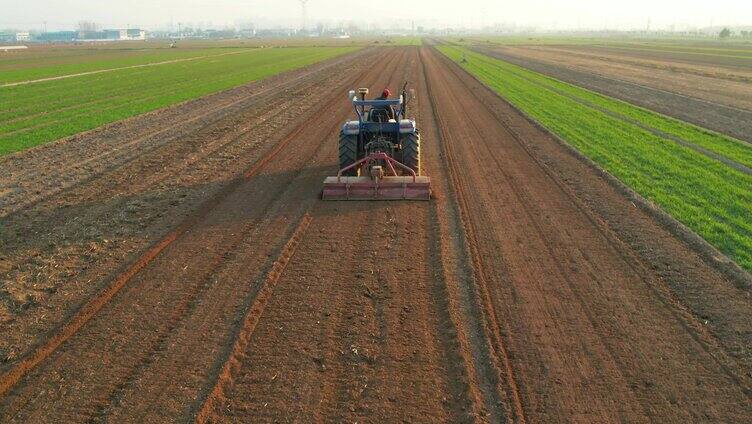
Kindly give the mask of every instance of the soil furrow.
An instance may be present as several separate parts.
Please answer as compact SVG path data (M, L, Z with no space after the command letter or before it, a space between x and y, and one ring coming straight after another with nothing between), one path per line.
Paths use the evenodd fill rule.
M13 219L6 217L0 234L4 247L0 271L7 271L8 282L15 280L21 290L33 284L25 302L32 306L27 310L23 304L5 331L23 325L37 313L37 298L47 304L59 298L72 310L80 302L70 295L82 290L93 295L97 286L91 283L113 278L112 270L122 267L123 262L138 260L137 252L143 252L182 220L186 219L201 203L235 178L239 170L250 168L260 155L270 148L269 137L274 137L274 132L288 131L288 126L271 121L300 117L281 113L270 120L262 131L253 131L256 125L243 126L232 150L226 156L221 149L212 157L185 170L185 174L171 172L172 165L180 166L179 161L183 155L168 155L156 161L145 153L138 161L138 169L115 167L109 177L97 179L96 184L82 183L62 201L58 198ZM21 355L24 344L35 341L27 339L0 348L0 363L4 362L3 353L8 354L8 360ZM219 139L233 127L208 130L204 139L192 138L199 147ZM47 309L44 321L35 321L33 333L42 335L49 331L44 322L56 319L57 311ZM51 264L34 271L33 281L25 283L29 273L37 266L40 257ZM25 237L28 233L39 234L37 239ZM331 94L322 86L318 93ZM308 103L312 106L317 99L314 95ZM62 286L62 280L76 278ZM103 195L109 198L106 202L101 201ZM15 288L6 284L8 290Z
M71 336L92 317L137 273L169 245L187 232L210 212L221 200L234 192L239 185L252 178L275 156L307 127L307 122L302 122L285 137L270 151L251 167L244 172L242 179L237 179L224 187L212 198L204 202L194 214L152 246L131 265L115 277L112 283L101 293L91 300L74 315L72 319L47 341L17 365L3 375L0 381L0 394L4 393L32 368L47 357L62 343ZM330 96L330 103L334 101L334 96Z
M638 420L642 409L649 417L656 413L697 418L699 411L688 408L682 412L658 407L657 399L667 398L674 402L696 402L709 396L723 402L730 402L744 388L730 382L737 394L719 395L718 388L730 383L715 360L693 341L695 336L653 290L613 246L612 242L586 216L582 216L576 201L549 188L551 184L537 163L531 161L526 151L514 147L517 141L514 135L490 122L497 122L492 113L486 111L489 95L481 102L466 96L459 99L457 120L475 129L467 134L466 154L479 158L488 158L477 165L490 172L476 173L472 167L465 172L475 185L494 188L478 196L473 204L496 204L498 212L473 210L474 220L489 212L482 228L497 228L498 237L488 241L480 240L481 252L501 249L501 256L482 253L492 268L502 266L491 275L512 277L511 284L517 287L516 296L521 296L515 307L525 306L525 297L533 296L548 306L532 315L539 320L547 316L560 332L573 335L559 338L558 344L576 335L582 346L559 347L555 355L559 356L571 348L578 361L589 360L594 362L584 367L576 362L561 364L571 377L547 377L572 382L576 375L596 372L615 381L607 386L612 391L627 384L633 387L619 397L623 407L628 408L631 402L637 409L622 411ZM702 370L703 377L718 379L711 387L682 385L685 392L679 395L668 381L692 374L675 365L673 377L650 382L647 389L636 386L634 380L637 375L665 375L665 365L657 365L655 355L645 348L634 358L623 350L622 343L641 344L651 340L652 352L660 351L663 357L679 357L678 363ZM655 327L648 331L642 326L633 327L632 320L622 312L642 304L640 315L645 321L663 322L663 327ZM451 68L458 85L462 79L473 82L457 88L457 92L484 92L472 78L445 62L443 69ZM545 273L546 285L534 288L526 281L536 276L536 268ZM613 419L613 406L600 405L601 419ZM541 356L548 372L556 371L551 353ZM507 314L507 320L516 321L527 314L524 309ZM574 404L584 413L590 408L596 413L596 402L587 407L572 397ZM545 406L547 413L566 410L565 404ZM514 351L522 347L516 342L525 332L517 332L518 336L510 342ZM528 370L526 374L526 387L538 380ZM745 415L743 408L727 412L738 418ZM496 297L494 303L503 310L504 297ZM528 268L525 277L518 275L521 263ZM526 406L526 412L538 416L533 404ZM499 222L515 222L513 227L500 227ZM526 361L520 367L530 369L531 362ZM591 393L598 391L598 385L588 388ZM495 265L499 261L499 257L508 263ZM527 256L529 261L515 264ZM621 309L613 309L615 300ZM555 339L548 342L539 343L542 348ZM533 229L523 233L518 228ZM506 210L513 215L503 217ZM568 317L565 322L556 316Z
M263 284L254 298L249 308L239 332L233 337L234 341L230 354L225 360L214 384L208 395L202 402L196 416L196 421L201 423L211 421L211 411L217 402L221 402L224 397L225 386L231 384L232 380L233 368L237 368L243 352L246 348L266 305L274 290L274 286L277 282L295 251L311 221L310 215L306 214L296 227L292 235L275 261Z
M273 170L283 163L293 173L289 175L296 175L300 173L309 174L313 173L318 175L317 179L309 175L303 179L309 191L312 184L317 187L322 177L320 168L308 166L303 152L307 150L315 157L324 143L323 139L318 143L311 143L301 134L305 128L308 132L308 136L314 135L308 122L303 121L287 136L243 174L243 178L238 179L223 188L219 195L204 204L200 212L186 222L176 232L175 240L181 240L179 245L187 247L177 248L170 244L162 247L170 249L168 255L159 259L158 263L174 263L175 258L170 260L170 256L181 255L189 256L195 249L195 254L201 250L200 244L211 246L220 242L222 247L215 248L216 254L214 264L208 263L202 263L201 268L206 270L206 274L197 274L193 272L189 281L197 281L195 287L204 291L207 284L201 284L195 278L202 279L201 275L206 275L205 280L212 274L218 265L226 260L226 255L237 249L237 242L231 241L241 239L245 233L235 231L220 238L218 236L200 235L207 231L201 227L211 228L211 224L201 223L213 216L212 220L216 220L220 223L232 218L233 214L237 215L237 219L248 220L249 225L255 225L255 219L247 212L243 214L237 205L233 206L233 200L242 194L246 199L253 199L253 210L259 213L263 211L280 213L285 209L280 206L276 208L265 207L264 197L278 198L283 192L278 188L274 190L265 190L262 195L258 190L264 189L253 184L252 179L268 180L267 184L281 184L277 187L287 187L287 191L296 186L290 183L292 179L285 174L270 174L265 165L270 165ZM323 134L331 134L340 124L338 117L346 113L347 107L338 101L343 87L337 90L333 90L328 97L322 103L327 108L334 107L336 112L328 114L329 118L322 124ZM184 305L188 305L191 301L190 290L186 291L190 284L182 283L180 297L175 298L179 303L172 305L169 311L175 318L171 320L177 324L185 318L183 312L188 311ZM281 153L293 140L299 145L303 143L304 148L299 151L293 160L271 162L271 158ZM107 378L108 384L114 384L119 381L122 387L127 387L131 385L128 380L128 374L134 376L138 374L127 370L132 369L139 369L139 364L125 366L123 375L121 370L118 376ZM152 346L159 346L159 340L150 341L148 337L142 337L142 340L138 343L139 355L132 351L128 357L128 363L143 357L150 350L141 348L150 342ZM172 330L162 322L159 324L161 329L149 331L151 338L160 334L166 337ZM350 76L347 84L362 79L366 72L377 73L379 68L364 68L360 75ZM81 409L77 414L89 415L107 407L104 403L98 406L94 405L94 411L88 407ZM155 273L154 264L149 264L149 274ZM300 195L302 191L298 188L290 192ZM138 285L142 285L145 277L141 275ZM123 309L118 305L114 305L108 309ZM241 190L246 192L250 190L256 194L237 192ZM66 407L60 400L58 407ZM146 365L149 365L150 359L146 358ZM93 399L87 403L100 402ZM285 202L290 202L288 193ZM298 207L303 207L305 203L300 203ZM170 318L162 318L170 323ZM232 231L231 227L223 232ZM101 387L97 392L103 392ZM249 201L244 199L243 204ZM81 408L77 407L70 412ZM291 146L288 150L295 149ZM314 162L320 162L320 158ZM112 397L117 398L119 394ZM149 405L144 404L142 408ZM227 211L228 207L233 208Z
M63 157L46 157L47 166L59 164L54 170L69 177L71 169L79 174L71 182L48 181L49 169L33 167L27 172L14 172L4 183L23 203L14 206L12 199L4 199L3 216L34 205L53 195L59 195L70 189L87 183L96 178L106 178L106 174L166 146L185 144L183 138L190 136L200 140L201 134L195 132L221 125L222 120L229 120L228 127L234 122L255 119L255 114L284 102L291 103L291 97L280 96L280 92L293 88L303 90L318 82L325 73L343 63L342 57L323 64L313 65L299 72L294 70L288 78L273 78L235 89L215 95L220 102L210 102L205 98L180 104L160 111L162 115L171 115L165 118L156 113L160 125L148 124L142 127L140 121L149 121L154 112L120 122L92 131L91 136L96 139L98 153L82 155L82 159ZM134 126L139 135L121 131L127 137L106 137L109 127L116 129L123 126ZM93 142L79 134L57 145L83 139L89 143ZM38 149L44 158L45 150L58 150L52 147L43 146ZM34 187L37 192L30 196L28 192L23 191L23 187ZM39 191L39 185L52 185L49 191ZM207 102L209 108L193 107ZM2 158L13 163L15 158ZM253 109L258 105L264 105L263 109ZM169 121L179 122L178 128ZM245 111L244 116L237 116L241 111ZM348 61L357 60L351 56ZM28 151L21 156L29 155ZM356 57L364 53L356 53Z
M751 305L748 289L732 282L646 210L636 207L618 184L431 47L376 47L292 74L292 81L275 78L146 115L3 160L2 192L25 174L32 180L18 192L38 191L39 202L0 218L0 421L7 422L660 422L750 422ZM319 197L323 177L335 173L340 125L353 114L344 94L363 85L377 94L386 86L396 93L406 79L419 94L407 110L421 129L422 171L431 177L434 197L430 202L324 202ZM58 166L62 184L42 183L45 165Z

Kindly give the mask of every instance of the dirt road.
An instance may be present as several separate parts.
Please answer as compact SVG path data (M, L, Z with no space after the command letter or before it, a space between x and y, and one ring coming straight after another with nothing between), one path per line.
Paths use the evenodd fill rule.
M750 421L750 289L734 285L612 187L601 176L430 47L368 50L279 78L131 121L66 143L4 159L0 183L15 190L3 203L3 273L5 304L0 385L0 422L106 421L333 422ZM350 111L343 93L354 86L395 87L407 78L420 94L411 111L422 128L425 173L431 176L436 198L430 202L322 202L318 198L322 178L334 171L336 133ZM58 158L60 181L45 184L45 164ZM114 136L134 144L106 144Z

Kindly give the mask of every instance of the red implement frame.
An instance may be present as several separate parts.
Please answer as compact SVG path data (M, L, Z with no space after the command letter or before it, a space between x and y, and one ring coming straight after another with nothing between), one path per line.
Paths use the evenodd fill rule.
M339 171L337 177L327 177L323 183L322 200L430 200L430 178L423 176L419 176L410 168L382 152L377 152L371 154ZM371 164L378 161L383 161L391 175L385 176L342 176L343 172L360 167L362 174L366 172ZM406 171L410 175L404 176L398 175L395 166Z

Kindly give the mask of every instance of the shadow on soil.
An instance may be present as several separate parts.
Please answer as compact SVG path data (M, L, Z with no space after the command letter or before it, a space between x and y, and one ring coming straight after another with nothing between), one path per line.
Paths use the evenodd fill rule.
M99 286L109 279L120 267L135 260L141 252L187 220L195 220L195 226L206 228L241 226L255 219L293 219L310 209L314 216L345 215L368 210L376 220L383 215L380 211L395 203L384 201L349 201L325 202L320 199L321 187L324 178L337 172L334 166L315 166L289 172L256 175L248 179L220 180L190 185L145 190L125 195L110 196L104 193L94 201L66 202L65 198L75 196L75 192L62 196L63 200L42 202L26 210L18 211L0 219L0 323L16 317L42 304L70 281L96 275Z

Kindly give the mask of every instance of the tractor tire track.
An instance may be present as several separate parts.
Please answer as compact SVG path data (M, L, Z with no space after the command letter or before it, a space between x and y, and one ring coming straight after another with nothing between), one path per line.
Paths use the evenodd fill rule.
M450 186L454 193L457 211L455 226L462 229L465 236L464 248L468 251L467 259L471 270L470 278L476 288L472 289L468 287L462 296L463 310L477 310L480 321L476 322L467 315L462 320L472 322L470 331L479 333L482 340L472 340L474 356L473 363L477 366L488 362L485 358L494 358L488 368L480 372L478 379L485 382L481 382L485 406L491 422L499 422L503 415L505 421L525 422L525 415L519 395L516 381L505 346L499 331L499 326L487 288L488 284L478 250L475 230L469 220L468 211L467 189L459 178L461 171L457 166L458 159L453 152L453 143L445 122L437 106L435 91L446 92L437 80L433 79L426 73L425 78L428 82L428 93L431 103L442 150L447 166L447 175ZM430 67L433 60L427 58L422 51L423 61L428 63L425 67ZM507 407L505 412L497 411L499 406Z
M464 393L455 389L463 376L447 371L456 366L451 357L444 354L444 346L451 342L451 324L442 319L442 299L435 299L431 249L420 249L432 236L426 224L430 204L418 202L320 202L311 211L314 222L286 270L243 355L243 360L233 374L233 383L220 404L213 409L212 422L227 422L269 420L313 422L358 421L466 421L473 416L462 410ZM418 66L417 49L409 49L410 54L402 59L398 71L407 67L414 76ZM387 78L390 87L401 83L402 74ZM335 154L332 142L331 158Z
M273 265L264 282L254 297L253 302L247 309L247 313L238 333L233 336L234 342L229 355L225 360L215 383L206 398L202 401L201 406L196 416L196 422L203 423L208 421L210 412L217 402L221 401L224 395L225 386L232 383L232 368L237 368L243 352L246 348L257 324L269 299L272 295L276 284L301 240L312 219L307 213L296 227L292 235L283 248L279 256Z
M266 165L271 163L271 159L275 157L294 139L300 140L300 136L303 130L309 127L308 123L304 121L253 166L246 171L243 176L224 188L219 195L206 203L199 212L160 242L155 250L149 252L154 256L137 262L135 266L139 269L132 268L127 270L117 281L118 285L114 289L111 295L107 292L107 297L94 299L96 304L100 309L124 284L152 259L173 242L186 234L195 232L194 228L220 205L229 196L236 196L235 192L252 178L256 178ZM33 361L24 363L19 368L15 368L4 380L4 386L5 390L20 379L22 375L52 352L63 340L56 338L51 341L51 345L45 347L38 354L32 355ZM167 326L168 330L176 325L193 302L192 298L200 295L200 291L206 284L198 283L184 295L180 305L170 311L176 315L166 321L174 323ZM213 261L214 265L208 266L209 270L214 269L225 259L226 254L221 252L232 252L237 246L237 242L246 233L242 231L229 239L230 244L220 249L218 254ZM86 315L79 319L74 320L69 330L62 334L67 337L72 337L75 333L98 309L84 308ZM346 112L346 108L339 104L340 90L335 90L323 103L330 108L336 105L337 112L334 117L341 115ZM305 172L305 161L296 160L288 165L296 169L296 173ZM364 69L361 75L354 76L352 81L359 81L367 72L374 73L380 72L379 68ZM330 119L331 125L325 129L327 134L335 130L340 125L339 121ZM87 407L77 413L85 416L91 414L91 410ZM314 150L314 156L324 142L322 140ZM123 381L122 388L129 385L127 379ZM97 410L102 413L104 405L100 405ZM158 339L154 346L160 346ZM112 395L113 400L119 395ZM95 409L93 416L98 415ZM320 178L315 179L317 185ZM309 185L312 180L308 177Z
M249 167L270 148L269 133L288 130L288 126L279 124L281 119L295 122L311 113L304 109L288 109L267 120L265 128L253 122L235 128L235 124L219 127L221 120L207 126L196 135L182 136L159 156L146 152L136 155L132 164L112 164L110 172L92 180L79 181L65 193L60 193L27 211L3 218L0 240L4 247L0 253L0 280L23 282L40 256L37 249L42 249L50 266L34 271L35 286L50 286L39 294L48 302L62 297L67 309L76 308L77 300L69 293L83 291L93 296L97 287L104 289L103 281L113 278L112 270L121 267L124 261L138 261L138 255L193 213L207 197L211 197L224 185L236 178L239 170ZM19 354L31 343L43 341L25 338L16 340L8 338L6 347L0 343L0 371L4 365L3 350L12 347ZM40 336L47 332L45 321L55 326L56 315L47 313L44 321L37 321L32 331ZM4 331L27 324L23 315L35 315L32 307ZM79 281L74 285L59 286L56 282L74 276ZM253 107L256 103L248 103L252 114L265 109ZM270 91L269 98L286 97ZM320 82L322 75L311 78L311 83ZM36 238L25 237L28 233L37 234ZM96 251L89 251L89 245L97 247ZM80 259L82 255L89 257L85 262ZM71 257L78 257L79 261L71 262ZM184 157L189 163L179 163ZM0 289L0 302L4 293ZM316 102L315 96L308 103ZM128 235L138 237L129 240Z
M123 287L130 279L159 254L163 250L202 219L224 198L231 194L241 184L255 176L262 168L307 127L307 122L302 122L251 167L243 172L242 178L234 181L222 189L215 197L203 203L193 215L151 247L132 264L114 278L113 283L99 295L94 298L85 306L55 335L28 357L0 378L0 394L1 396L27 372L42 360L49 356L55 348L72 335ZM334 101L334 96L330 96L329 104Z
M684 322L647 281L656 279L655 274L643 267L639 270L624 256L625 244L614 244L613 236L603 232L582 209L578 201L563 191L527 150L518 145L522 142L491 110L490 96L473 96L458 97L458 93L484 93L488 90L437 53L439 64L434 69L443 71L445 80L453 82L440 91L454 94L458 104L453 106L440 97L436 99L438 111L464 125L448 129L466 141L454 145L466 163L462 176L475 186L494 187L487 192L472 191L472 205L493 204L494 208L471 208L470 219L487 229L485 237L476 238L483 268L491 270L487 275L497 281L489 285L491 303L516 336L504 338L516 373L525 382L520 387L525 416L533 420L568 420L575 415L606 421L627 417L638 421L658 417L678 419L697 419L709 409L693 406L703 402L732 405L746 394L745 385L725 374L723 367L688 328ZM743 407L727 409L715 418L721 420L739 420L750 412ZM577 379L594 373L596 381L612 381L607 384L591 384L580 394L571 388L578 387ZM685 383L696 371L715 382L696 386ZM602 399L606 390L610 393L620 393L614 401L588 404L579 399ZM663 323L649 329L633 322L636 313L644 321ZM672 358L673 370L668 372L662 358ZM665 407L661 399L683 405L679 408ZM523 127L524 120L507 118L517 127ZM644 388L637 382L654 375ZM567 392L560 392L552 383L570 388ZM623 343L632 343L632 350L625 350ZM549 344L559 346L546 354ZM473 158L484 158L472 167ZM635 305L643 305L629 316ZM548 339L540 337L553 330ZM731 391L719 390L730 385Z
M224 120L239 121L233 115L246 110L244 118L253 119L259 111L253 108L273 100L272 107L289 102L289 98L279 96L280 90L303 90L320 82L321 75L330 69L355 60L365 52L359 52L353 57L338 58L305 68L300 72L292 71L293 78L281 78L276 76L235 89L172 106L168 108L124 120L65 139L60 143L47 144L33 150L34 159L55 167L55 171L64 175L75 171L83 174L67 184L55 185L48 191L43 191L30 195L13 187L42 187L49 176L49 168L33 167L26 173L0 174L0 187L9 193L17 193L23 202L15 205L12 201L3 201L0 217L34 206L50 196L64 194L68 190L88 183L95 179L105 179L107 174L162 147L177 143L188 137L197 139L208 138L198 130L209 131ZM83 160L70 160L67 155L60 157L57 150L67 144L86 138L87 133L97 138L100 134L106 143L97 143L98 154L81 155ZM118 130L122 127L139 126L141 121L153 119L160 121L158 125L147 125L137 137L125 132L113 139L106 134L112 130ZM20 159L28 162L29 151L2 158L2 162L8 162L8 170ZM179 119L178 132L170 123L175 118ZM213 97L220 99L219 105L208 101ZM209 109L192 106L209 103ZM90 164L95 164L92 170L86 167Z
M592 226L631 269L634 274L641 277L641 281L665 307L702 349L714 359L723 372L748 394L752 393L752 381L726 353L719 344L691 312L657 281L647 277L651 274L647 266L596 217L582 203L571 190L566 187L536 156L524 142L518 131L505 119L497 120L508 132L519 147L525 151L538 167L556 186L560 193L570 199L572 204L588 221ZM525 205L526 216L542 239L546 239L545 223L538 217L529 212L535 208L525 194L513 183L513 178L504 171L504 167L498 157L494 157L500 173L508 182L518 200ZM550 243L546 245L552 257L556 258L557 266L571 288L577 287L565 270L567 266L555 252L556 248ZM447 62L449 69L465 86L480 103L484 101L463 77L463 71ZM590 322L596 327L598 321L589 315ZM478 127L474 125L477 132L481 133ZM581 303L585 297L580 297ZM488 111L494 115L494 111Z

